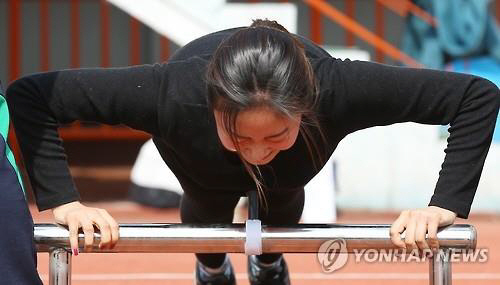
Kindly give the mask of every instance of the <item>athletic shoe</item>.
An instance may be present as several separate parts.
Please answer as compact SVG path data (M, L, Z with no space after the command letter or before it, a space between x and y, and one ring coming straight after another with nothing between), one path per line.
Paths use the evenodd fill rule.
M236 283L234 272L233 268L230 261L226 255L226 259L219 269L211 269L206 267L202 264L200 262L196 261L195 271L195 275L196 285L235 285ZM219 272L214 273L208 272L214 270Z
M285 260L282 255L279 260L276 261L271 264L263 264L258 260L256 256L253 255L248 257L248 274L249 280L251 285L290 285L290 282L288 268Z

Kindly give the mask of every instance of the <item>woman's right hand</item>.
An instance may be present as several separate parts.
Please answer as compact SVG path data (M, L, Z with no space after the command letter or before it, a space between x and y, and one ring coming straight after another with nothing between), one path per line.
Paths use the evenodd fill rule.
M78 230L81 226L85 237L84 250L86 252L90 252L92 249L94 233L94 225L96 225L100 232L101 237L101 241L99 245L99 249L110 249L115 246L119 238L119 226L107 211L103 209L84 206L80 202L75 201L53 208L52 211L56 223L68 226L69 230L70 244L73 254L78 256Z

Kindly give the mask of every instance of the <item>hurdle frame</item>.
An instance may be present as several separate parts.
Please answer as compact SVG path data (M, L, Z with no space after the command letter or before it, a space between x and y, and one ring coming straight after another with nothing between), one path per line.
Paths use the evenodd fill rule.
M218 252L235 253L245 253L244 245L246 237L245 224L119 224L120 239L113 249L99 249L100 236L99 232L95 232L92 253L125 253L129 252L142 253L214 253ZM325 242L337 239L345 240L345 253L352 253L356 250L367 249L377 250L398 249L390 239L390 224L299 224L285 227L262 226L262 253L318 253L321 245ZM71 261L72 255L69 242L69 232L65 226L53 224L36 224L34 228L34 235L37 252L49 252L49 285L71 285ZM474 226L465 224L455 224L438 229L437 235L440 247L439 251L429 258L429 285L452 285L452 272L450 256L451 251L455 249L468 250L476 250L477 232ZM83 249L84 237L83 233L79 233L79 248ZM404 239L404 233L400 236Z

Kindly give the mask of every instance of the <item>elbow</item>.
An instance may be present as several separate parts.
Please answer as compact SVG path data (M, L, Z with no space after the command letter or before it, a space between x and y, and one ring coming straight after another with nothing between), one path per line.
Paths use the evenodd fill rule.
M475 83L472 88L476 95L471 98L477 104L482 107L485 114L490 114L496 121L496 119L500 105L500 90L496 84L489 80L481 77L476 77Z
M39 107L46 105L44 97L42 93L42 89L40 84L40 80L37 80L37 74L25 76L20 78L11 83L6 90L6 99L12 114L14 114L27 108L34 108Z
M8 103L10 108L16 108L16 106L20 104L20 99L32 93L33 88L30 88L30 81L29 77L21 77L13 82L7 87L6 92L6 99Z
M483 92L482 92L491 105L493 107L497 109L497 111L500 105L500 90L496 84L489 80L488 79L480 78L479 82L480 82L480 88L485 91Z
M42 93L37 80L36 81L35 75L29 75L18 79L11 83L6 90L6 98L9 108L9 112L14 125L22 121L28 120L31 121L35 120L35 117L39 118L38 115L42 113L47 113L47 103Z
M23 77L16 80L9 85L6 90L5 94L6 100L9 106L9 110L12 120L15 121L17 112L19 109L23 108L23 100L19 100L26 96L21 95L26 92L27 78Z

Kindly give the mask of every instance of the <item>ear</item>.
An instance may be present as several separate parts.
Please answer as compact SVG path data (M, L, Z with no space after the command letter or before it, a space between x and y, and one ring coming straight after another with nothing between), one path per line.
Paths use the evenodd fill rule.
M235 152L236 152L236 148L229 135L223 126L222 118L222 114L218 111L214 109L214 115L216 126L217 133L220 141L225 148L230 151Z

